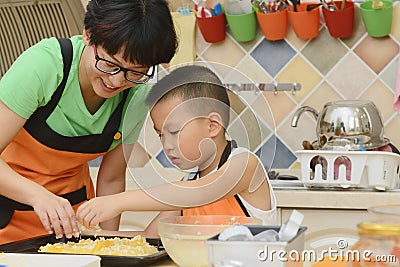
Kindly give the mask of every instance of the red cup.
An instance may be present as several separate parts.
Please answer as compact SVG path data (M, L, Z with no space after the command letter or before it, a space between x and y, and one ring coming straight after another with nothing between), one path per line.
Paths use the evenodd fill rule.
M350 1L346 1L344 9L341 9L342 1L333 1L339 9L330 11L323 7L322 6L322 11L325 21L326 25L331 36L337 38L345 38L351 36L353 32L354 18L354 3Z
M287 9L278 12L268 13L267 14L256 12L258 23L264 35L267 40L280 40L286 37L288 23L287 14Z
M226 26L227 22L226 21L225 14L223 13L216 16L201 18L203 17L196 17L197 22L201 33L206 42L213 43L215 43L220 42L224 40L226 35Z

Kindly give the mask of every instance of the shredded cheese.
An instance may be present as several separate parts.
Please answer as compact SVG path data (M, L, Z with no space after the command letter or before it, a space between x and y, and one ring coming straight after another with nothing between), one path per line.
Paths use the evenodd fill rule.
M78 242L74 242L70 241L66 243L62 243L48 244L39 248L39 252L56 253L81 254L94 254L99 255L122 256L144 256L156 253L158 251L156 247L149 244L144 237L139 235L132 238L120 238L116 237L112 238L107 238L101 237L97 239L93 240L89 239L82 239Z

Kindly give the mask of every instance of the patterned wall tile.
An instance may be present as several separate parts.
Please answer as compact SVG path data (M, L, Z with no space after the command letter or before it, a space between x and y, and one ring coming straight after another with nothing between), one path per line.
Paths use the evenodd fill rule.
M318 86L315 91L311 94L309 98L307 98L303 105L308 106L310 106L317 110L318 112L322 110L325 104L326 103L331 101L342 100L342 98L330 85L325 82L324 82Z
M250 55L273 77L275 77L279 71L283 70L282 69L288 62L297 53L287 44L286 40L274 41L263 40L254 50Z
M166 155L164 151L165 150L161 150L157 156L156 157L157 161L165 168L175 168L175 166L171 163L169 159Z
M368 67L355 56L352 54L347 54L335 67L330 74L326 77L329 82L336 88L341 92L345 99L356 99L375 78L377 76Z
M162 146L158 136L157 135L154 129L154 126L150 118L148 117L145 122L141 132L139 136L138 142L149 154L153 156L157 155L162 148Z
M311 41L303 48L302 53L322 74L326 75L348 51L348 50L339 39L332 38L326 29L324 27L319 33L318 39L314 39ZM315 53L316 50L319 53Z
M240 83L243 83L243 81L249 80L253 83L269 83L273 81L273 79L265 70L254 58L249 55L248 55L243 58L243 59L236 67L237 70L241 73L246 74L246 79L240 81ZM228 77L228 81L235 80L237 80L237 78L233 77L232 78ZM230 76L234 76L236 75L232 75Z
M368 36L360 42L354 50L354 51L375 73L379 74L386 65L397 55L399 51L399 47L390 37L376 38L370 37Z
M140 144L141 143L136 142L133 147L132 153L127 161L127 166L131 168L135 168L144 167L151 159L151 155L149 155L146 151Z
M287 146L283 144L281 140L275 136L272 136L258 149L256 153L260 158L263 164L267 170L271 168L276 169L289 168L292 164L296 162L297 158L287 147Z
M252 50L257 44L258 43L264 38L262 32L259 30L257 30L256 36L254 40L247 42L238 42L234 39L229 31L229 27L228 26L228 31L227 35L235 42L240 46L246 51L248 52Z
M238 95L231 91L228 91L228 94L230 102L230 106L234 114L231 115L231 120L237 117L243 112L246 107L246 104L242 101Z
M396 81L398 70L398 57L397 57L392 60L392 61L383 71L380 76L380 77L387 86L394 92L395 92L396 85Z
M232 102L232 106L236 113L233 117L240 116L240 120L234 120L229 129L240 144L257 151L265 164L277 168L300 168L293 151L300 149L302 140L315 138L315 119L309 114L303 114L296 129L290 126L291 119L296 109L304 105L309 105L320 111L326 102L342 99L373 99L380 110L385 123L385 134L396 146L400 146L400 116L394 112L392 104L397 72L397 64L400 40L400 3L394 5L392 32L389 38L372 38L367 35L360 13L359 4L355 5L354 29L351 38L337 39L330 36L322 18L318 37L312 40L299 40L289 24L286 39L276 42L266 41L259 28L256 37L252 42L240 43L233 39L228 28L225 41L215 44L206 43L196 28L196 49L199 61L207 60L206 65L210 66L227 82L246 83L250 81L256 83L283 82L299 82L303 88L293 96L290 92L279 92L277 96L270 92L264 92L258 95L251 92L240 92ZM149 135L147 142L148 150L143 144L143 137L138 141L151 156L158 155L160 159L165 161L160 153L161 145L151 126L145 126Z
M311 63L307 62L302 56L297 55L282 71L278 76L276 80L281 83L285 83L289 82L292 83L296 82L301 84L302 89L293 96L296 101L301 102L303 98L305 98L322 79L319 73L312 67Z
M377 80L360 96L360 99L371 100L372 100L380 111L382 119L384 123L392 116L395 111L392 105L391 104L389 108L387 103L392 103L393 99L393 94L391 90L384 85L381 81ZM380 95L377 98L376 95Z
M288 26L288 29L286 38L285 38L288 43L294 48L299 51L308 43L308 40L304 40L297 38L297 37L292 27L290 26Z
M196 32L195 37L196 47L196 52L197 54L202 55L204 51L205 51L209 48L211 44L206 42L203 37L201 33L197 24L196 25Z
M234 42L231 39L227 38L224 42L220 43L214 44L208 49L203 54L201 58L207 61L220 63L222 65L216 68L217 72L224 77L231 71L231 68L226 68L229 67L235 67L241 60L245 55L245 52ZM226 65L227 67L222 67Z
M384 130L385 136L389 138L392 144L394 144L399 150L400 148L400 136L399 132L400 126L400 116L397 114L387 125L386 123Z
M253 108L262 119L270 128L275 129L292 111L296 106L295 102L290 98L284 92L280 92L276 95L271 92L263 92L257 99L252 106Z
M271 130L249 109L246 109L240 116L240 117L231 124L228 128L227 133L232 139L236 140L239 146L246 147L253 151L271 134Z

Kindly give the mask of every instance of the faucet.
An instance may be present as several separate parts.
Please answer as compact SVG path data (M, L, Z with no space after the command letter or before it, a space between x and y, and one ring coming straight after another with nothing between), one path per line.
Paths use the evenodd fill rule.
M292 127L297 127L298 121L303 112L307 111L312 113L315 119L318 120L318 114L317 110L309 106L303 106L296 110L296 111L293 116L291 124Z

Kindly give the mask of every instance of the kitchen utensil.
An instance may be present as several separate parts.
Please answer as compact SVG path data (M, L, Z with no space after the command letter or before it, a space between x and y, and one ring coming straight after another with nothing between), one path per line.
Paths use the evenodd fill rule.
M167 254L160 240L161 239L146 239L149 244L156 246L159 252L151 255L145 256L114 256L98 255L101 259L101 266L114 267L143 266L148 265L157 261L162 258L167 256ZM0 251L4 252L21 253L38 253L39 247L47 244L62 243L68 242L72 240L64 237L60 239L56 239L54 235L45 235L47 236L38 237L26 240L18 241L1 245L0 246ZM95 236L82 236L82 238L86 238L95 239ZM107 236L104 238L111 238L116 236ZM124 236L117 236L122 238ZM50 255L49 253L44 255ZM64 254L67 255L72 255L70 254Z
M242 224L261 225L261 220L253 217L222 215L200 215L198 216L175 216L158 219L158 231L164 246L168 254L175 263L181 266L208 266L208 250L204 240L218 234L230 226L238 224Z
M372 0L372 9L382 9L386 7L385 3L384 3L380 0Z
M218 235L212 237L206 241L210 257L207 266L223 267L237 267L241 266L262 267L268 266L273 267L287 267L302 266L301 258L294 260L295 254L291 252L300 252L299 255L304 249L304 236L307 228L302 226L297 232L294 238L288 241L247 240L245 241L222 241L218 240ZM250 225L248 227L254 237L266 231L270 231L279 232L281 226L256 226ZM283 256L281 255L287 255L287 257ZM294 257L289 257L290 255Z
M343 100L325 103L323 110L319 114L316 110L310 107L300 107L295 113L292 120L292 126L296 127L299 118L304 111L309 111L313 113L314 117L317 117L317 124L316 131L319 149L323 148L326 144L330 144L339 139L349 140L351 144L363 145L367 149L371 149L389 144L383 136L383 123L379 111L372 101L366 100Z
M310 11L320 6L321 5L323 4L321 3L314 3L312 4L308 4L306 8L307 11Z

